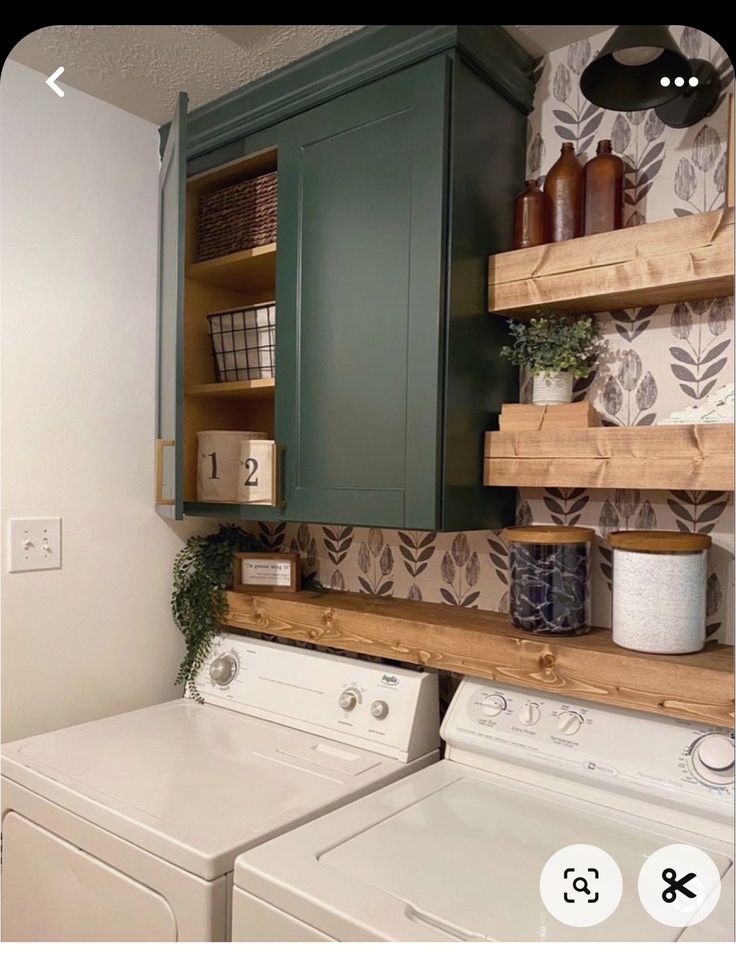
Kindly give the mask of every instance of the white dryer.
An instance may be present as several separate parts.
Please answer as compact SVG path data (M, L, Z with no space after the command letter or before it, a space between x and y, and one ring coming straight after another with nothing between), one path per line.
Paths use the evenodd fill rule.
M2 747L2 932L4 941L204 941L228 939L233 860L239 853L437 760L439 740L437 675L283 646L240 636L226 635L220 638L200 673L198 685L206 703L184 699L6 744Z
M477 680L463 680L441 728L447 744L446 759L399 782L249 852L236 860L233 941L290 940L293 933L309 932L313 941L620 941L733 940L733 757L733 740L722 732L697 725L578 702ZM647 857L673 842L699 847L712 858L722 879L720 902L711 916L694 926L670 927L651 918L638 899L638 875ZM565 925L547 910L540 895L540 874L548 859L561 848L581 842L601 848L617 861L623 880L623 897L610 918L589 928Z

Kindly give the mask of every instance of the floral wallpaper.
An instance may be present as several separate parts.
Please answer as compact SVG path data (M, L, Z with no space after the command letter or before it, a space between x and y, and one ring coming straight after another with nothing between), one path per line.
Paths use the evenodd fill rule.
M733 87L733 68L715 40L691 28L671 28L687 56L706 58L717 67L723 85L718 105L710 116L688 130L667 129L652 111L621 113L599 109L586 101L579 90L579 75L610 35L604 32L551 53L538 67L535 108L529 118L527 176L543 177L558 155L562 141L573 141L583 161L595 153L598 139L609 138L625 165L625 223L630 226L724 207L726 170L727 94ZM498 533L489 530L450 534L346 526L260 523L252 527L265 549L300 551L306 578L331 588L502 611L508 608L508 549ZM577 384L575 398L592 400L605 425L650 425L674 411L702 402L710 393L733 378L734 303L732 297L613 311L599 316L607 350L594 376ZM729 641L733 625L733 502L728 493L713 491L665 491L562 489L551 487L519 492L518 521L592 526L598 531L592 574L594 624L610 624L611 552L604 543L606 534L613 529L676 529L711 533L707 599L708 637ZM528 399L528 381L523 382L521 395Z

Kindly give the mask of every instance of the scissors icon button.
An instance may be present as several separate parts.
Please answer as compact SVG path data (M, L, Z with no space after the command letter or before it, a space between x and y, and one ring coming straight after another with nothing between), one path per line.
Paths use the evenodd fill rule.
M662 893L662 899L667 903L673 903L679 892L689 899L693 899L698 895L685 885L696 877L696 873L692 872L684 875L678 880L675 870L671 868L665 868L662 872L662 879L669 884Z

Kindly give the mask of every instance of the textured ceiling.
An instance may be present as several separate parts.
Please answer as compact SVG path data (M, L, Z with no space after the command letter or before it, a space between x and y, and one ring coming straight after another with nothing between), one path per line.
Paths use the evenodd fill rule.
M159 125L170 119L178 90L188 91L191 109L198 107L358 29L362 25L221 25L101 26L67 25L45 27L25 37L11 52L11 58L48 75L62 65L65 70L58 84L69 85ZM605 25L504 25L536 57L604 29Z
M62 65L65 70L58 83L71 86L157 124L170 120L178 90L188 91L191 109L198 107L356 30L361 25L300 25L164 26L50 26L32 33L19 42L10 54L11 58L48 75Z

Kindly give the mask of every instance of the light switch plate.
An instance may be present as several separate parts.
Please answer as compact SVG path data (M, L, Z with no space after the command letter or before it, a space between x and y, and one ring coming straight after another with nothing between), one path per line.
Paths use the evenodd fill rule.
M61 518L57 517L47 518L13 518L8 521L8 572L20 572L40 570L57 569L61 568Z

